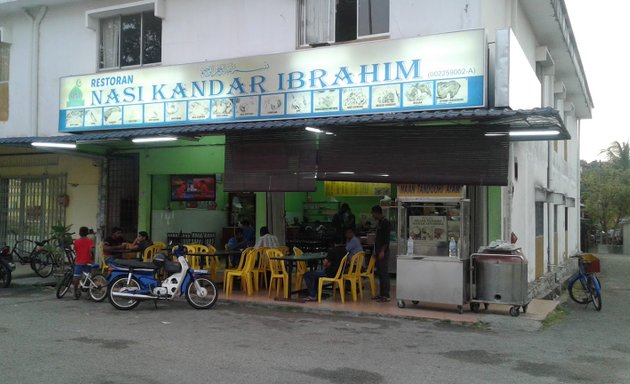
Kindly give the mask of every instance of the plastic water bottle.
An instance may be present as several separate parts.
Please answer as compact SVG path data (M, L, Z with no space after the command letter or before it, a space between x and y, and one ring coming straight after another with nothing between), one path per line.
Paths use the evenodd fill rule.
M457 257L457 243L456 241L452 236L449 242L449 257Z
M414 241L410 235L407 242L407 253L408 255L412 255L413 254L414 242Z

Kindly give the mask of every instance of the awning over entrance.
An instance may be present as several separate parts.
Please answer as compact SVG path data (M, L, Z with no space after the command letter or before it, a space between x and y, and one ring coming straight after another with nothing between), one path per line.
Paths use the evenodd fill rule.
M488 136L507 136L510 141L559 140L570 140L570 136L557 110L549 108L526 110L490 109L450 110L387 113L349 116L337 116L301 119L220 123L127 130L123 129L48 137L16 137L0 138L0 145L29 145L33 142L72 143L96 143L106 141L128 140L138 137L147 137L163 135L173 135L181 138L216 134L228 134L244 131L254 131L258 132L281 129L302 129L307 126L323 128L376 126L381 127L411 126L434 127L459 127Z
M311 191L315 189L314 180L366 181L392 183L429 183L487 185L507 185L509 141L558 140L571 138L557 110L548 108L529 110L487 109L405 112L319 118L250 122L238 122L87 133L50 137L2 138L0 145L25 145L34 142L69 143L86 144L108 143L115 146L117 141L127 141L133 138L166 135L184 139L215 134L226 135L225 191Z

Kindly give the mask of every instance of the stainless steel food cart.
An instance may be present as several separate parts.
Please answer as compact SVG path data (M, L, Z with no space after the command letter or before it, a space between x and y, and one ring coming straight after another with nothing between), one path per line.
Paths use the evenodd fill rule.
M396 295L398 307L404 308L407 300L416 304L423 303L434 303L456 305L459 313L463 313L463 306L469 301L469 258L470 236L470 201L464 198L463 186L460 197L399 197L398 208L398 226ZM452 238L456 243L456 255L449 256L449 242Z
M527 260L522 253L520 248L513 247L495 250L486 249L481 252L472 254L470 260L470 307L473 312L478 312L482 303L487 310L488 304L502 304L511 305L509 312L511 316L519 316L521 307L525 313L529 304L528 293L528 267Z

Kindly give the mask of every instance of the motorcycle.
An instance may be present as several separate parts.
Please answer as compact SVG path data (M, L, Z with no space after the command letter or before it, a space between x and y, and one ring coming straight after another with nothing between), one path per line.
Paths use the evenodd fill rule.
M0 287L4 288L9 287L12 277L12 273L16 268L16 264L13 262L10 247L4 246L0 251Z
M214 283L207 277L209 271L203 270L191 270L185 256L184 246L177 246L174 251L178 262L167 261L167 256L163 254L156 255L151 263L134 260L117 259L107 260L111 271L108 281L108 289L107 294L109 301L117 310L129 310L135 308L141 301L152 300L157 304L157 300L172 300L183 295L191 306L197 309L208 309L215 305L218 298L218 291ZM166 273L167 277L161 281L156 277L162 272Z

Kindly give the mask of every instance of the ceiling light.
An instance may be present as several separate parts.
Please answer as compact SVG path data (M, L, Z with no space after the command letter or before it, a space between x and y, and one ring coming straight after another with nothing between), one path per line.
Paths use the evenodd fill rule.
M30 145L37 147L44 147L57 148L76 149L76 144L74 143L64 143L44 142L34 142Z
M509 134L511 136L553 136L558 135L561 133L557 130L542 130L538 131L510 131Z
M489 137L494 137L505 136L509 134L506 132L488 132L484 134L484 136Z
M334 133L332 132L326 131L325 134L328 135L334 135Z
M356 172L348 171L343 171L339 172L339 174L350 175L356 174L354 173Z
M320 129L313 127L305 127L305 130L316 133L322 133L325 132Z
M166 136L159 136L157 137L146 137L134 138L133 137L132 142L137 143L144 143L157 142L176 141L178 137Z

